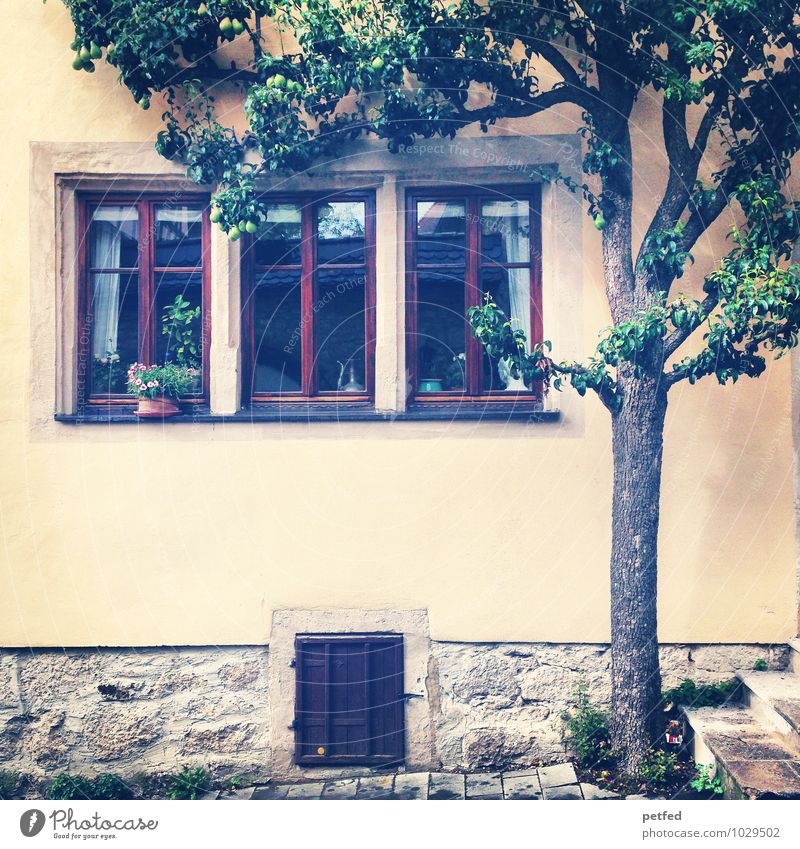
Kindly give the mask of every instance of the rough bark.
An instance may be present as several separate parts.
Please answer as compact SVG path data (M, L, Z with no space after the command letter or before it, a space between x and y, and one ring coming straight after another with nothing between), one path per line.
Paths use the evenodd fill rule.
M637 378L628 366L620 372L620 384L624 394L623 406L612 418L614 471L612 521L611 588L612 690L612 740L623 770L630 775L636 773L648 749L657 738L659 727L660 678L657 633L657 549L664 421L667 405L667 388L659 377L647 374Z

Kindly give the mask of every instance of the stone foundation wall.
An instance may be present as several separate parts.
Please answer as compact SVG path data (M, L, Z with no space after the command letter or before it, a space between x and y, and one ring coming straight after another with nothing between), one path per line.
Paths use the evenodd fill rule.
M65 771L84 773L115 772L124 776L139 773L174 773L185 764L203 766L216 775L245 775L264 778L270 771L268 688L268 654L265 648L155 649L0 651L0 769L14 769L37 778Z
M64 771L83 773L115 772L121 775L175 773L185 765L202 766L217 777L243 776L266 779L272 772L269 690L269 653L266 647L0 651L0 770L14 770L40 779ZM428 674L424 687L433 740L430 768L450 770L522 766L564 759L561 714L568 707L579 684L583 681L593 702L606 703L610 696L608 647L600 645L510 644L473 644L430 642ZM774 669L784 668L789 654L785 646L670 646L661 648L663 684L670 687L689 677L702 684L730 678L736 669L749 668L761 657ZM289 711L294 700L294 686L284 688Z
M605 645L505 644L474 644L432 643L432 659L438 690L436 695L435 736L438 759L446 769L474 769L530 765L564 759L565 749L562 739L562 713L571 705L578 686L583 683L592 702L603 705L610 701L610 649ZM771 669L785 669L789 654L787 646L739 645L667 645L660 648L663 688L674 686L689 678L702 685L730 679L737 669L750 669L759 657L767 661Z

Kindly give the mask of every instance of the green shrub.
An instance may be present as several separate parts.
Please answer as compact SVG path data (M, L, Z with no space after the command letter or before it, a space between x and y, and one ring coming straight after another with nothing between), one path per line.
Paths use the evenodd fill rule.
M690 782L690 786L698 793L712 793L716 795L722 795L724 792L724 785L720 777L716 775L711 776L714 769L713 763L708 765L701 765L697 767L697 777Z
M587 769L602 769L611 766L614 760L611 745L608 717L606 713L591 704L584 688L580 686L575 696L574 709L561 715L566 724L565 741L575 753L579 765Z
M665 691L662 695L665 704L677 707L681 705L692 708L720 706L732 700L738 688L738 679L732 679L717 684L697 685L690 679L686 679L677 687Z
M676 752L669 752L662 749L653 749L647 755L640 768L639 774L642 780L652 785L661 786L669 784L674 777L679 767L678 758Z
M204 768L191 768L187 766L183 768L182 772L172 777L167 795L168 798L174 800L195 800L200 795L206 791L206 776Z
M56 777L50 787L47 796L52 800L123 800L132 799L134 795L132 787L115 774L102 774L90 779L80 775L72 775L64 773Z
M753 671L768 671L768 665L767 661L763 658L758 658L753 665Z

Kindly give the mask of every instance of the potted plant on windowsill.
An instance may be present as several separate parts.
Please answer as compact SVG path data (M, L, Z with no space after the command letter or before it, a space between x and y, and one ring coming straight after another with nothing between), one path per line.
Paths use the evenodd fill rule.
M159 365L147 365L140 363L133 363L128 370L127 383L128 392L136 397L138 403L136 415L143 418L165 418L178 414L181 410L175 401L191 389L198 372L196 368L170 363Z

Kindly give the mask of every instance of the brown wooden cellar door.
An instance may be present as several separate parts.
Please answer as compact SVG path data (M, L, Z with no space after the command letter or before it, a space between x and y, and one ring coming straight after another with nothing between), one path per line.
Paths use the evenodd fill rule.
M403 638L399 635L376 634L352 636L297 636L295 643L296 688L295 751L296 762L300 764L386 764L400 762L404 759L405 722L404 715Z

